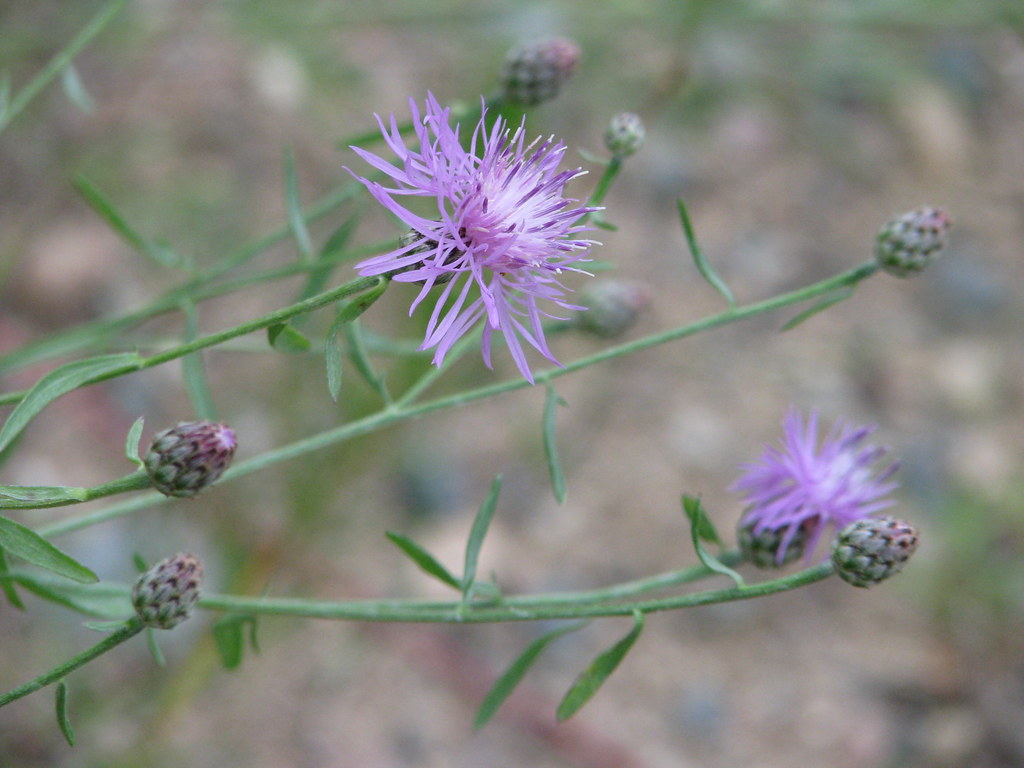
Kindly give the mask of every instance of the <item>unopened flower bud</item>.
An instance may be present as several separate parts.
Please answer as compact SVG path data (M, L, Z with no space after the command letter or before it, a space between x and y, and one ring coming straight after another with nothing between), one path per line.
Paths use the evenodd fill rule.
M202 565L195 556L188 554L179 554L159 562L139 577L132 591L132 603L136 613L146 626L162 629L170 629L188 619L200 596L203 573Z
M804 553L813 528L809 525L801 525L790 535L790 525L779 528L766 528L756 531L754 523L741 523L738 532L738 545L746 561L760 568L780 568L800 558Z
M644 142L646 135L645 127L640 117L634 113L624 112L614 116L610 121L604 135L605 146L616 156L623 157L631 155L640 149Z
M853 586L866 588L878 583L899 572L918 546L918 533L914 526L891 517L865 518L849 525L839 533L833 544L832 561L840 577Z
M575 68L580 56L580 49L574 42L563 38L554 38L529 45L524 45L512 49L507 56L500 77L503 97L511 101L526 105L534 105L554 98Z
M942 210L932 207L924 207L892 219L884 225L877 235L875 247L875 258L882 270L899 277L906 277L921 271L937 258L946 244L946 236L951 224L951 218Z
M237 442L234 431L224 424L205 421L195 422L183 422L156 435L144 460L145 468L154 487L166 496L190 498L217 480L230 463L235 453Z
M607 279L593 285L581 295L580 302L588 310L577 315L578 324L581 329L600 337L614 337L628 330L635 322L639 314L650 302L650 296L646 287L636 282L613 279Z

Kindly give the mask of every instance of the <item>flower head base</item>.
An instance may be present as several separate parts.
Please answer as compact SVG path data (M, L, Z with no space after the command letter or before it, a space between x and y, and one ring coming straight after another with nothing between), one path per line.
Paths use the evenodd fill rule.
M759 537L766 532L779 537L775 558L778 565L786 561L788 549L803 539L808 558L812 556L816 545L827 528L841 529L890 506L894 501L885 498L898 485L890 479L898 468L898 462L888 460L886 449L864 444L874 428L852 426L841 421L836 422L818 446L818 413L813 411L805 423L799 412L793 409L784 420L784 436L779 447L768 446L758 461L744 465L744 472L731 489L744 493L747 505L739 529L749 529L751 537Z
M923 270L937 257L945 246L947 232L951 225L951 218L939 208L925 207L893 218L883 226L876 237L875 254L876 261L883 270L898 277L908 277Z
M216 481L231 462L237 446L235 432L225 424L204 421L196 422L183 422L156 435L144 460L144 465L154 487L165 495L175 497L191 497Z
M201 563L195 556L188 554L179 554L159 562L139 577L132 591L132 603L136 613L146 626L162 629L171 629L189 618L200 596L203 571Z
M617 157L625 157L633 154L641 148L646 138L645 127L640 117L634 113L625 112L616 115L610 120L604 135L605 146Z
M808 541L813 530L813 526L805 523L797 528L795 534L790 534L788 525L781 528L764 528L755 534L755 524L748 522L740 524L737 534L738 546L747 562L764 569L780 568L797 560L804 555Z
M580 49L574 42L563 38L554 38L529 45L523 45L512 49L507 55L500 78L503 96L510 101L526 105L533 105L552 99L557 95L565 81L572 75L580 57Z
M834 541L832 549L832 561L840 577L852 586L868 588L898 573L918 546L918 533L914 526L891 517L859 520L843 529Z
M640 283L615 279L607 279L595 283L580 296L580 303L589 310L577 316L577 322L580 329L599 337L610 338L620 335L634 325L640 314L650 303L650 292Z
M565 300L567 290L558 279L566 272L583 272L578 266L594 243L578 236L589 228L580 223L581 217L597 209L575 206L577 201L563 197L563 188L583 171L558 171L566 147L552 138L525 144L523 126L511 133L500 118L489 129L482 115L470 138L468 151L460 144L459 127L450 125L450 112L429 95L423 115L414 100L409 100L419 149L408 149L392 115L389 128L378 118L385 140L401 163L398 167L356 146L352 150L395 183L390 187L357 176L372 195L411 230L400 240L398 249L357 264L361 275L390 275L395 281L419 283L422 287L410 310L410 314L436 285L444 285L430 316L422 349L435 349L434 363L440 365L456 341L481 319L485 320L482 344L483 358L489 367L492 333L501 332L520 372L532 382L522 340L555 363L542 329L542 317L553 317L537 305L542 299L564 309L581 310ZM402 195L433 199L437 212L431 217L420 216L397 201Z

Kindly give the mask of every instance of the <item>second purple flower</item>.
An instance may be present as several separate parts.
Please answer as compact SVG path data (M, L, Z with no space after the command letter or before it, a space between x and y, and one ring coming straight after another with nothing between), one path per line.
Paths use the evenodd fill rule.
M558 171L567 147L551 138L525 143L523 125L511 132L500 118L488 129L482 116L473 130L467 149L461 144L458 125L452 126L450 112L428 94L423 114L413 99L409 99L418 148L407 148L393 114L388 125L377 117L386 142L399 161L397 166L361 148L351 147L365 161L394 181L392 187L357 176L372 195L410 229L396 249L357 264L361 275L391 274L396 281L422 283L421 290L411 305L410 314L436 286L444 285L430 316L421 349L435 349L434 363L440 365L455 342L482 318L485 323L482 342L483 359L490 367L492 334L500 331L521 374L533 382L523 341L557 364L545 340L542 321L551 315L538 305L540 299L566 310L583 310L565 299L568 290L558 279L564 272L579 272L593 241L578 236L588 230L581 218L593 210L563 196L565 184L583 173L581 169ZM397 201L404 196L430 197L435 204L424 217Z

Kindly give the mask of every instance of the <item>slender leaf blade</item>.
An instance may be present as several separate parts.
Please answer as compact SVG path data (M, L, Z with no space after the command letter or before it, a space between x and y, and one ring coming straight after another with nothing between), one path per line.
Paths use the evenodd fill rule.
M126 438L125 451L126 458L131 462L141 468L145 465L140 457L139 450L139 445L144 424L144 417L140 416L133 424L128 433Z
M8 518L0 517L0 548L32 564L81 583L93 583L99 580L96 574L47 541L30 529Z
M123 623L124 617L132 614L133 610L124 588L104 582L89 584L81 584L60 579L41 573L29 573L20 571L11 575L12 581L38 597L86 615L106 620L120 619Z
M477 568L479 553L495 511L502 483L502 475L495 476L488 494L475 516L467 542L462 584L463 596L463 604L468 603L472 597Z
M680 219L691 255L700 274L726 301L730 308L735 308L737 304L734 295L727 285L716 273L697 244L695 233L685 204L682 199L678 199L677 203Z
M25 607L17 592L13 581L3 577L10 573L5 551L0 548L0 587L8 601L13 607L19 610L24 610Z
M206 372L202 351L196 351L182 357L182 368L185 387L198 418L209 421L216 421L216 411ZM199 326L198 313L193 301L187 300L180 303L185 317L184 342L188 343L193 341L199 336Z
M561 701L556 712L557 721L561 722L573 716L597 691L616 668L634 644L644 627L644 614L636 610L633 615L634 624L630 632L612 646L598 656L594 660L579 676Z
M288 323L281 323L267 327L267 333L269 342L273 348L286 353L301 354L308 352L311 347L311 340Z
M363 342L362 328L358 321L353 320L346 323L342 327L346 339L349 353L349 357L362 377L381 397L387 403L391 402L390 394L385 385L383 376L376 372L370 360Z
M340 340L338 334L346 321L339 312L335 318L328 332L325 342L325 361L328 391L333 402L337 403L340 396L343 380L342 352Z
M313 259L313 246L307 229L302 207L299 200L298 185L295 167L294 151L289 146L284 153L285 187L285 195L288 214L289 228L297 244L302 262L310 263Z
M0 509L24 509L53 507L82 502L88 499L88 489L80 487L54 486L18 486L0 485Z
M474 722L474 729L478 730L482 728L490 721L507 698L515 689L549 643L561 636L578 630L586 626L588 622L579 622L555 629L534 640L520 656L516 658L494 684L478 708Z
M68 712L68 701L67 686L65 681L62 679L57 682L55 698L56 718L62 734L69 745L73 747L75 744L75 734L71 724Z
M388 531L385 536L400 549L423 571L455 589L461 589L461 584L441 563L415 541L399 533Z
M166 667L166 658L159 646L156 632L153 627L146 627L146 641L147 647L154 662L159 667Z
M160 266L179 269L186 266L184 260L165 244L158 245L144 236L128 223L127 219L99 189L83 176L79 175L73 181L74 186L83 198L102 219L136 251Z
M849 286L827 296L807 309L799 313L782 326L781 331L786 332L791 330L800 325L814 316L835 305L851 297L854 292L854 286Z
M558 450L556 435L556 427L557 407L567 405L566 401L559 396L552 384L548 382L544 409L542 430L544 449L555 499L560 504L564 503L567 492L566 484Z
M710 553L703 544L703 540L718 544L721 543L710 519L704 511L702 503L699 498L684 495L682 499L683 508L690 522L691 538L693 546L702 564L710 570L729 577L740 587L744 587L744 580L738 572L727 566Z
M137 370L142 359L135 353L116 353L68 363L51 371L40 378L11 413L0 431L0 452L6 449L31 420L47 405L59 397L81 386L101 378Z
M212 630L215 642L221 662L225 669L231 670L239 667L243 659L245 644L244 628L247 624L250 630L249 639L254 652L259 652L256 631L257 622L253 616L245 614L229 613L214 623Z
M83 113L92 115L95 111L95 103L87 91L79 76L77 69L73 64L69 64L61 73L62 86L69 100Z

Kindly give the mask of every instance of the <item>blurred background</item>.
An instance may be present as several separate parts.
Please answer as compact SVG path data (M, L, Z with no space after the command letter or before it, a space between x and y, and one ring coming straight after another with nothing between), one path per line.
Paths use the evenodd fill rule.
M913 281L876 275L849 300L783 335L780 312L559 378L559 439L570 492L563 506L553 500L539 433L545 392L536 388L409 422L218 487L193 502L177 502L56 541L106 578L132 580L132 552L154 561L184 549L202 556L213 591L322 597L441 595L384 539L387 529L413 536L457 572L468 527L496 472L506 481L480 565L510 593L594 587L694 563L679 496L699 493L722 531L730 536L741 507L730 486L740 463L757 457L790 406L880 426L876 437L903 459L898 514L920 526L923 546L900 578L867 592L835 580L768 599L653 616L638 644L597 696L569 723L555 725L557 701L591 658L628 630L628 621L604 620L556 642L486 730L472 732L473 712L496 676L546 626L432 627L262 620L259 650L234 671L221 670L205 613L161 639L169 663L158 669L138 639L70 677L74 750L59 737L49 691L18 702L0 715L0 766L363 768L522 766L588 768L759 766L1024 766L1024 325L1024 188L1024 12L1011 0L786 0L387 2L133 0L75 62L76 82L52 84L0 137L0 353L95 318L133 311L183 278L140 258L74 191L79 175L104 192L138 231L207 266L286 224L283 149L294 151L301 201L312 204L366 170L340 140L374 128L373 112L408 117L408 97L471 104L492 93L509 47L559 34L579 43L583 58L560 97L529 112L528 132L563 138L570 163L592 170L572 191L589 195L608 118L627 109L643 116L649 138L611 190L599 257L648 288L652 302L631 335L650 333L721 310L721 298L699 277L687 253L674 201L685 198L703 250L743 302L816 281L869 259L874 235L887 218L925 204L946 208L955 224L946 257ZM144 438L193 414L177 364L68 394L36 419L3 464L2 483L93 485L128 472L123 438L138 415L147 417ZM354 373L339 404L328 397L322 354L285 355L256 334L205 354L217 415L238 430L241 459L373 411L380 403ZM103 5L96 1L8 0L0 5L0 69L17 92ZM96 641L78 616L29 596L26 613L0 606L0 688L9 689ZM293 277L201 303L198 325L209 333L295 301L303 281ZM369 332L416 342L425 318L405 316L413 288L396 285L363 319ZM363 212L355 245L396 238L399 229L379 208L352 200L310 226L317 246L355 212ZM153 349L181 336L181 316L173 312L114 337L103 349ZM494 373L470 354L436 387L436 394L516 374L499 352ZM286 239L255 257L239 274L295 261L296 246ZM606 342L564 333L552 345L562 361L596 351ZM430 361L378 358L397 388ZM5 375L3 391L30 386L55 360ZM321 312L302 328L318 342L332 319ZM68 512L17 515L30 525ZM343 264L329 284L351 279Z

